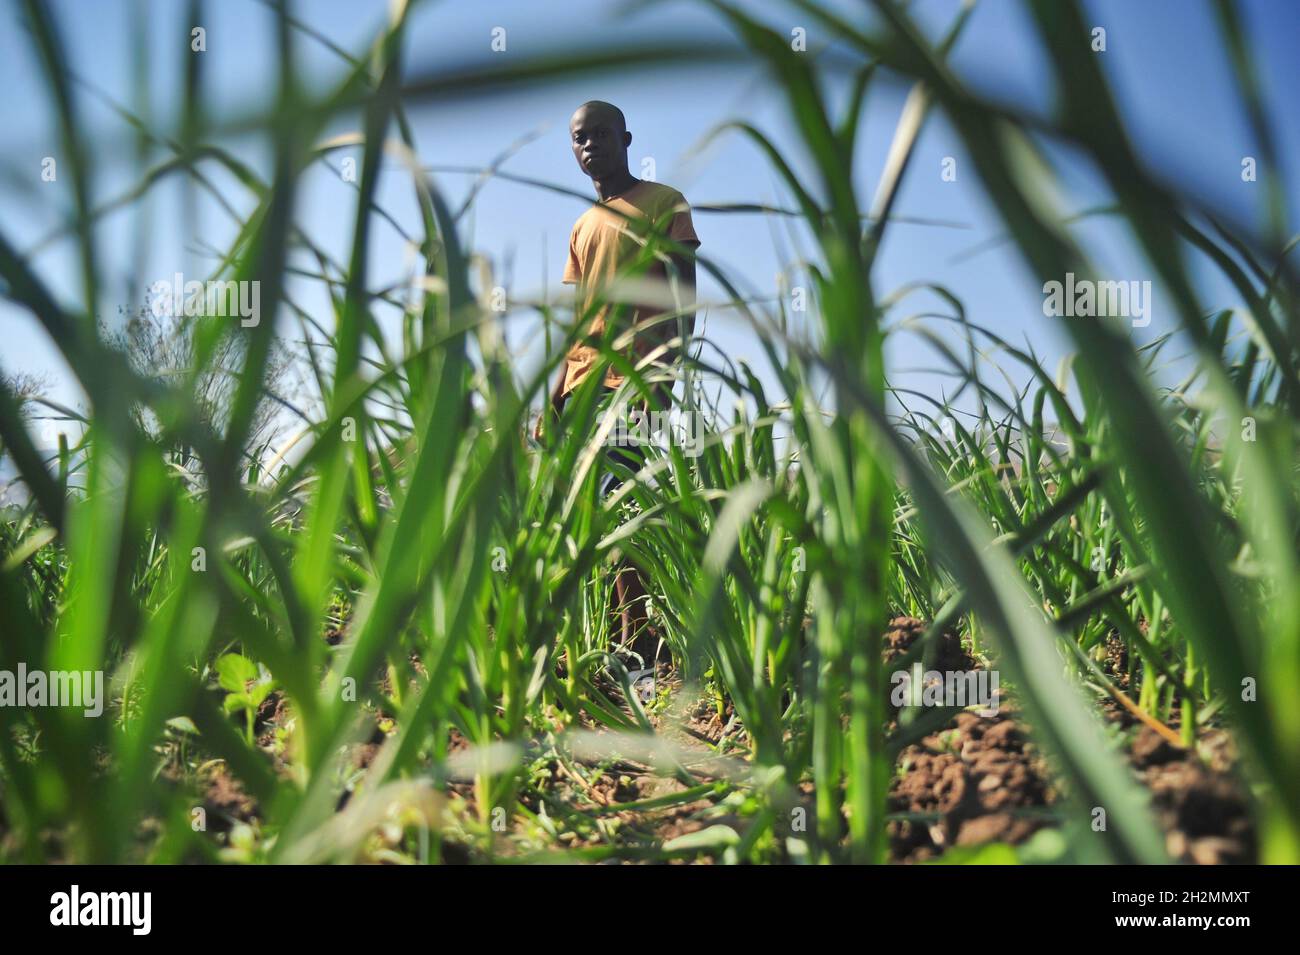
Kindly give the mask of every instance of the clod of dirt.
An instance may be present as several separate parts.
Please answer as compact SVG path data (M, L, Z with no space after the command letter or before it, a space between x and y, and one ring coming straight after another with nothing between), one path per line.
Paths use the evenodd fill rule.
M1162 765L1183 759L1186 755L1184 750L1175 746L1149 726L1143 726L1134 740L1131 749L1132 763L1139 768Z
M960 712L948 729L924 738L920 744L905 748L900 757L903 770L891 786L890 805L891 812L924 814L934 819L892 821L889 825L893 857L897 861L916 862L936 857L952 845L974 845L992 841L1020 844L1046 825L1046 821L1026 815L1023 810L1050 805L1055 798L1042 760L1028 743L1025 734L1007 710L990 717Z
M236 822L249 822L256 816L258 809L256 801L244 791L241 782L221 768L210 775L204 795L204 806L209 832L228 832Z
M883 650L882 655L886 667L905 654L912 645L925 634L929 626L925 621L911 617L898 617L890 621L889 626L882 638ZM939 635L938 647L934 657L933 668L941 670L968 670L976 668L976 663L964 649L957 634L946 631Z
M1194 754L1188 753L1181 759L1151 766L1141 771L1141 780L1151 789L1153 808L1158 820L1167 833L1166 849L1175 860L1200 864L1237 864L1254 862L1256 852L1255 836L1246 792L1235 776L1208 768L1200 763Z
M976 817L963 822L957 836L955 844L962 846L977 845L993 842L1017 844L1025 841L1044 825L1041 821L1019 818L1009 813L995 813L990 815Z
M936 857L954 845L975 845L993 841L1020 844L1046 825L1046 821L1026 815L1023 810L1048 806L1055 797L1044 765L1013 716L1013 710L1002 701L1002 711L989 717L967 712L958 714L948 727L903 750L899 757L902 770L890 788L890 811L917 815L921 818L892 821L889 825L892 858L896 861L915 862ZM883 639L883 656L886 668L903 656L928 629L928 623L917 618L901 617L891 620ZM957 633L941 632L926 667L943 671L970 671L980 666L963 647Z

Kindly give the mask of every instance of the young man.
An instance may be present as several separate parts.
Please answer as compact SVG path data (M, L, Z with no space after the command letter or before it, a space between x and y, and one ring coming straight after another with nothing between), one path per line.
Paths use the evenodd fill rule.
M580 106L569 121L571 148L582 172L592 179L599 201L579 217L572 231L563 282L576 285L575 315L591 315L583 338L600 339L614 322L613 335L630 327L634 329L673 309L662 304L668 288L670 262L684 303L694 301L696 272L693 252L699 245L688 205L680 192L659 183L636 179L628 169L628 148L633 139L622 112L610 103L592 100ZM635 567L624 565L615 576L616 612L620 620L621 644L654 653L646 637L645 591ZM660 286L660 305L631 304L610 285L647 254L646 243L652 234L664 236L689 250L689 254L672 248L651 261L636 278ZM569 396L592 372L601 354L598 348L579 340L569 351L550 398L550 410L557 419ZM668 318L634 335L630 356L633 362L679 335L679 322ZM605 370L603 388L612 390L624 382L624 376L612 365ZM671 384L657 389L651 403L666 411ZM683 325L688 335L694 328L694 313L685 314ZM609 474L601 486L607 491L618 485L618 479ZM673 350L658 360L670 364L678 355ZM593 310L596 300L606 302Z

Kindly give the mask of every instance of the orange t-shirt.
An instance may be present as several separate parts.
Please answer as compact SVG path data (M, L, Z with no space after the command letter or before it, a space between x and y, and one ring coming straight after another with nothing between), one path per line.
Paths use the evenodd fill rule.
M577 219L572 231L563 282L579 286L575 302L576 316L583 317L595 297L603 295L607 303L598 307L583 335L598 338L605 332L606 320L619 302L627 302L620 321L634 325L671 310L661 305L637 305L609 285L636 259L651 228L658 227L663 235L685 245L698 246L700 242L693 227L689 206L680 192L662 184L641 179L623 195L600 201ZM568 352L562 394L568 395L588 374L600 355L599 349L578 341ZM638 354L645 354L661 341L674 337L668 323L657 327L632 346ZM665 281L668 274L663 262L655 260L637 278L643 281ZM605 384L613 388L622 383L623 377L612 366L606 370Z

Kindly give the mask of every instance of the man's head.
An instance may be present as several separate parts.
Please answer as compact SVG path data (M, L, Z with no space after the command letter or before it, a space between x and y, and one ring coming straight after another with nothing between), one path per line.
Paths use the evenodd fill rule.
M605 180L620 174L626 174L628 169L627 151L633 137L627 130L624 114L615 106L604 101L590 101L577 108L570 121L571 146L582 172L594 180Z

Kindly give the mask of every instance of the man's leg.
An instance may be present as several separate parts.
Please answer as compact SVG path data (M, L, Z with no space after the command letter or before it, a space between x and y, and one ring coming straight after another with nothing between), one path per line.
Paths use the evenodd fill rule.
M620 645L639 655L651 667L659 644L658 636L650 624L647 606L647 594L637 567L624 560L617 571L614 584L615 596L615 615L617 622Z
M616 643L639 655L647 665L653 665L659 640L649 621L647 592L639 571L631 562L624 559L616 566L614 584L613 631L611 635ZM623 483L623 478L613 465L624 467L634 472L644 464L642 449L615 446L605 449L605 470L601 484L601 493L606 496L615 492ZM607 393L613 394L613 388L606 385Z

